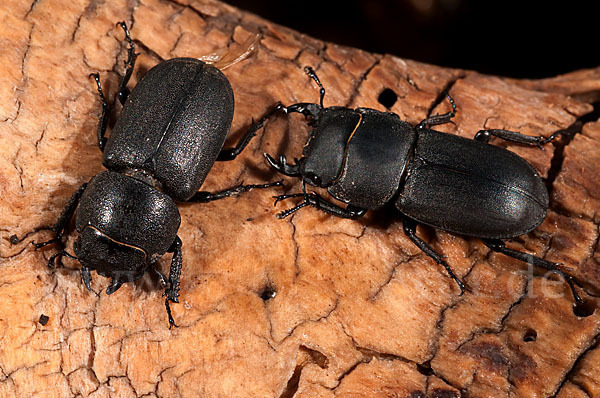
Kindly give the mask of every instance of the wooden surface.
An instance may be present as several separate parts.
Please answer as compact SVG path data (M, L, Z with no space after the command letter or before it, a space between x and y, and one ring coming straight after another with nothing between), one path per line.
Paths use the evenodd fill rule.
M443 68L320 42L218 2L184 0L94 1L4 0L0 6L0 238L0 397L96 397L171 396L194 397L509 397L600 397L600 312L596 310L600 288L600 124L591 117L580 119L594 110L589 102L600 99L600 68L539 81L520 81ZM513 145L506 146L527 160L551 183L551 207L546 220L536 231L510 242L508 246L563 263L577 280L587 304L575 315L568 287L527 269L527 265L490 251L479 241L425 228L418 230L448 261L471 289L461 297L455 284L403 234L401 218L389 211L371 212L359 221L338 219L308 208L283 221L274 217L286 204L273 205L272 192L253 192L209 204L181 204L183 257L181 303L172 306L179 327L169 330L159 284L149 276L106 296L107 279L93 273L93 294L82 286L78 263L65 258L64 267L51 272L45 264L55 248L34 251L30 242L49 239L51 227L74 190L103 169L95 137L100 104L89 73L98 71L111 99L114 94L126 55L123 32L114 24L122 19L129 23L140 54L132 84L160 60L182 56L201 56L226 46L236 47L254 32L263 34L257 53L225 71L235 92L235 114L230 143L250 124L276 102L318 101L318 90L301 69L312 64L327 89L325 104L386 110L377 97L387 87L399 96L390 110L411 123L449 109L441 93L448 89L459 108L453 123L439 127L443 131L471 138L480 128L502 128L545 136L569 127L578 134L540 149ZM302 117L281 117L270 123L237 161L215 164L202 189L211 190L278 179L262 160L264 152L298 157L309 131ZM298 191L297 180L287 179L285 190ZM268 289L276 290L275 298L265 301L260 297ZM165 255L158 265L166 273L171 257ZM67 248L71 249L76 233L70 232ZM42 314L49 318L46 325L39 323ZM12 245L12 234L23 240Z

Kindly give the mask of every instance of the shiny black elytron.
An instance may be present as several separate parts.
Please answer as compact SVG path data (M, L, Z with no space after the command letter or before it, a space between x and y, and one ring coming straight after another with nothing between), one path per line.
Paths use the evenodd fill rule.
M283 154L277 159L265 153L268 163L276 170L285 175L302 179L303 192L276 196L277 201L293 198L303 198L299 204L278 214L278 218L283 218L308 205L339 217L356 219L364 215L367 210L380 208L391 201L402 215L404 231L414 244L444 268L464 293L465 285L454 273L442 256L416 234L416 225L421 223L446 231L479 238L492 250L562 275L568 283L577 302L582 301L575 290L571 277L563 273L557 264L526 253L507 248L502 240L516 237L534 230L545 218L549 203L548 192L540 176L525 160L510 151L488 144L491 136L523 144L541 146L553 140L559 133L546 138L542 136L533 137L506 130L480 130L473 140L432 130L431 126L449 122L457 111L452 97L446 95L453 109L448 113L427 118L415 126L400 119L398 115L365 108L352 109L338 106L324 108L323 103L325 90L312 68L306 66L305 71L320 87L320 103L297 103L286 107L280 104L276 108L287 113L299 112L310 120L313 127L301 158L291 165ZM316 193L306 191L305 183L326 189L332 197L346 204L342 207L327 200Z

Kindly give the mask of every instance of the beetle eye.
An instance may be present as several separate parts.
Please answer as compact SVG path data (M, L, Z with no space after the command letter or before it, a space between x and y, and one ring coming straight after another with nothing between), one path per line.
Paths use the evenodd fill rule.
M320 186L321 185L321 181L320 177L313 173L308 173L305 177L309 184L316 186Z

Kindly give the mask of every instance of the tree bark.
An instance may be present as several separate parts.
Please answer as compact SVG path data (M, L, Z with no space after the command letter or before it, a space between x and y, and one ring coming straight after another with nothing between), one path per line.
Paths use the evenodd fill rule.
M167 397L331 397L335 396L404 397L600 396L600 299L600 123L591 103L600 99L600 68L532 82L488 76L473 71L450 69L325 43L213 0L31 1L5 0L0 7L0 160L0 298L0 396ZM450 110L443 93L450 92L459 109L453 122L435 129L471 138L481 128L499 128L546 136L566 128L571 134L541 149L491 140L525 158L547 180L552 202L545 222L533 232L507 242L510 247L562 263L587 303L574 311L569 287L514 259L492 253L479 240L421 227L418 233L443 255L469 287L463 296L445 271L415 247L404 234L399 214L386 210L371 212L358 221L335 218L308 207L281 221L274 217L286 204L273 205L273 197L282 190L258 190L206 204L180 204L183 263L180 304L171 305L178 328L168 329L161 286L150 274L108 296L104 292L110 280L92 272L94 294L83 287L79 262L64 258L63 266L51 271L46 265L56 246L34 251L31 243L50 239L52 227L74 190L103 169L96 139L100 102L90 73L99 72L108 98L114 97L127 53L122 31L114 24L127 21L140 54L130 88L157 62L174 57L198 57L226 47L237 49L251 34L262 34L257 52L224 71L235 92L235 114L229 144L235 143L249 125L277 103L318 102L319 91L302 70L305 65L313 66L326 89L325 106L367 107L393 112L414 125L429 115ZM310 130L302 116L280 116L267 124L238 160L215 164L201 189L213 191L244 183L262 183L280 178L264 162L263 153L299 157ZM285 179L285 191L298 192L298 180ZM397 96L397 101L378 100L386 88ZM171 255L160 259L158 268L167 273ZM70 252L77 233L70 229L66 246Z

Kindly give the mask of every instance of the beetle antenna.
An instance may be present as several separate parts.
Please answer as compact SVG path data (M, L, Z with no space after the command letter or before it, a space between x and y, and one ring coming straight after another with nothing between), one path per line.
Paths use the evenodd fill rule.
M310 78L311 78L316 82L320 89L320 105L322 109L323 107L323 101L325 94L325 90L322 84L316 74L313 68L309 66L305 66L304 70Z

